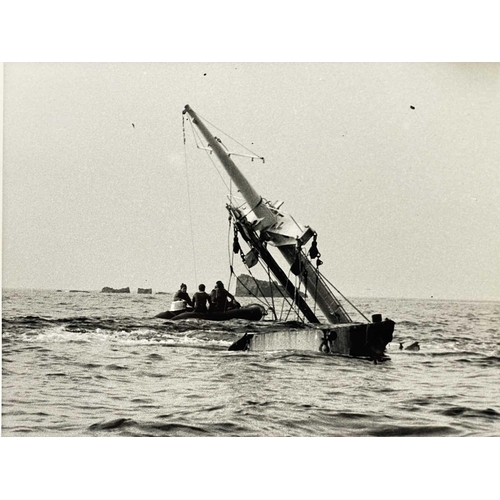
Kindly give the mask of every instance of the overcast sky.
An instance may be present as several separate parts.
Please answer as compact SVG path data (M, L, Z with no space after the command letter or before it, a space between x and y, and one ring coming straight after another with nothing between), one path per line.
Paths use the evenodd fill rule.
M188 124L184 148L181 111L186 104L224 132L265 158L266 162L236 161L257 191L267 199L284 201L282 209L316 230L326 276L347 296L468 299L500 299L500 64L420 63L154 63L9 63L4 66L3 287L99 290L103 287L151 287L155 291L173 291L184 281L193 293L199 281L211 288L217 279L229 280L228 231L225 185L204 152L197 150Z

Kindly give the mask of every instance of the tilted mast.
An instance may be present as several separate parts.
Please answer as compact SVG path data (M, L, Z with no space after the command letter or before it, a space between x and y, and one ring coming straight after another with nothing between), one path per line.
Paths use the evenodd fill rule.
M278 248L290 266L297 265L298 259L302 270L301 277L308 292L314 299L328 321L332 323L350 323L351 320L341 305L320 277L318 271L299 249L314 235L314 231L308 226L302 226L286 214L282 213L259 195L250 184L215 137L210 132L194 111L187 105L182 113L188 113L192 120L208 143L208 145L216 155L257 219L251 229L255 236L250 239L262 258L268 253L263 242L268 242ZM309 320L313 322L315 317L303 300L297 301L297 294L293 293L289 283L284 273L276 273L270 266L277 279L297 303Z

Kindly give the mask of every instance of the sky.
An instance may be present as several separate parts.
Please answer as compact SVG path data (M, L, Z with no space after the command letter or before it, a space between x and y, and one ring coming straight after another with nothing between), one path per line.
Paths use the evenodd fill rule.
M492 300L500 298L500 143L500 65L493 63L6 63L4 67L3 287L100 290L103 286L175 291L182 281L192 293L201 281L211 288L217 279L229 282L227 191L222 174L197 147L189 124L185 122L186 146L183 142L182 109L186 103L224 135L230 150L245 152L232 138L266 159L265 163L243 159L236 162L256 190L266 199L284 201L282 209L317 231L324 273L346 296Z

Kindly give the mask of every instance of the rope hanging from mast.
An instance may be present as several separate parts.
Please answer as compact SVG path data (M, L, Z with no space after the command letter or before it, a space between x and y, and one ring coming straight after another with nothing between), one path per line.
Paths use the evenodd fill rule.
M266 266L256 253L256 260L267 273L271 296L271 303L270 303L261 286L259 281L254 275L247 262L246 257L253 252L251 250L245 255L239 242L238 235L238 228L234 223L234 233L232 245L232 250L230 260L230 267L231 273L235 276L237 281L248 293L248 294L267 306L268 310L272 311L275 320L278 320L274 298L274 291L277 290L283 299L280 316L279 320L287 320L292 310L295 312L297 320L303 322L306 320L300 317L300 311L296 304L296 296L291 300L281 288L277 287L271 279L269 266ZM258 294L254 293L234 272L234 254L239 253L240 257L255 285ZM284 318L284 308L287 303L289 307ZM230 215L229 219L231 222L232 218ZM297 291L296 295L301 292Z
M228 153L229 156L233 155L234 156L240 156L245 157L252 158L252 160L257 159L262 160L263 163L265 163L265 158L258 155L247 147L238 141L227 133L223 131L212 123L202 116L198 115L204 121L223 134L240 146L250 153L252 155L246 155L235 153ZM221 144L223 143L218 139ZM224 146L227 151L229 150Z
M192 249L194 272L195 283L198 283L197 274L196 252L195 251L194 236L192 215L191 204L190 191L188 170L187 153L186 145L185 122L184 113L182 119L183 138L184 146L184 150L185 168L187 191L188 209L189 215L190 229Z
M229 193L230 188L226 182L219 169L213 159L212 154L212 149L209 147L205 147L198 145L203 143L196 128L193 125L192 119L190 117L188 120L190 124L195 142L196 147L201 150L205 151L209 160L214 168L217 172L222 182L228 191Z
M313 241L310 248L308 253L311 259L316 259L316 277L314 293L314 313L316 313L317 302L317 298L319 279L319 266L324 263L319 258L321 255L317 247L317 233L314 233L313 237Z
M244 255L238 240L237 235L238 231L235 225L232 231L234 231L233 244L233 252L229 252L230 254L230 278L229 282L234 274L237 283L241 284L247 291L249 295L254 297L260 302L264 304L270 308L269 304L266 300L262 300L251 291L241 280L236 274L234 270L234 254L239 253L242 260L245 264ZM253 276L248 266L246 266L247 270L250 274L263 298L265 297L257 281ZM232 219L233 217L229 216L229 233L231 229ZM238 247L238 252L234 251Z

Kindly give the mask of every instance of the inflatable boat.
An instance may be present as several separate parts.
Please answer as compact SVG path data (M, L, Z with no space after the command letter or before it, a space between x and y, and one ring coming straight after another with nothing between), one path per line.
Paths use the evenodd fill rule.
M198 319L214 321L224 321L234 319L243 319L253 321L259 321L266 313L265 308L259 304L251 304L251 305L235 309L231 309L223 312L213 312L201 313L192 311L182 310L166 311L155 316L156 318L173 320L190 319Z

